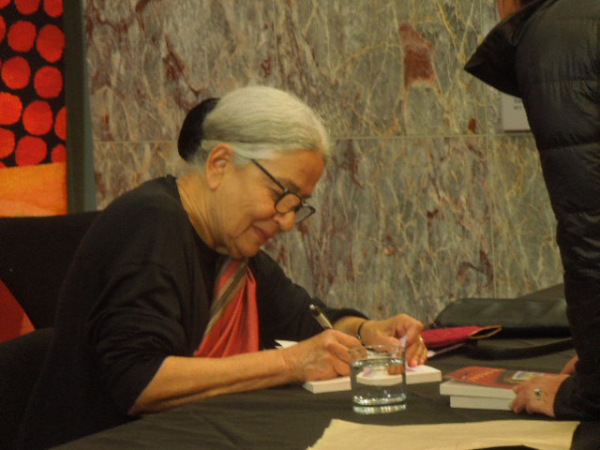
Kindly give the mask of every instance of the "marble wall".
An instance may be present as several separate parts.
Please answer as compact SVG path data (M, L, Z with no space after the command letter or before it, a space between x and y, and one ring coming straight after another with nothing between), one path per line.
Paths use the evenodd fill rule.
M283 265L290 277L333 305L353 305L375 318L405 311L427 322L447 303L462 296L515 296L561 282L561 265L554 239L554 219L544 186L534 142L529 133L504 133L500 128L499 95L463 71L462 66L498 18L493 0L86 0L85 11L98 197L100 207L146 179L179 170L175 139L186 111L206 96L217 96L245 84L265 84L293 91L319 111L325 119L335 141L335 152L317 189L314 201L319 213L305 225L267 245L267 250Z

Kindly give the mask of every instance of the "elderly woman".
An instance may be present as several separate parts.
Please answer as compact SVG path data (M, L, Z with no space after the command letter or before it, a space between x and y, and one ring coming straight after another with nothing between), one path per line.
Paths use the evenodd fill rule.
M189 112L183 124L178 143L180 154L191 166L180 178L168 176L147 182L119 198L100 214L84 239L65 283L57 318L55 340L20 433L21 448L45 448L125 422L143 414L164 410L217 395L349 374L348 348L366 343L387 343L406 336L410 365L424 363L426 350L420 339L422 323L404 314L385 320L367 320L361 313L348 309L331 309L289 280L278 265L260 248L266 241L312 215L316 210L307 201L322 173L329 146L326 131L314 112L294 96L271 87L249 87L236 90L220 99L208 99ZM308 310L314 302L328 315L335 329L324 331ZM300 341L289 349L272 349L275 338Z

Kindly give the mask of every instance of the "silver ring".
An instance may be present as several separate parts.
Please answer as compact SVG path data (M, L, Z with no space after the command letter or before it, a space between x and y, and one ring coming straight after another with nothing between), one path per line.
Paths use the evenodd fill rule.
M425 340L421 337L423 336L419 336L419 340L421 345L425 346L426 345Z
M538 387L536 387L533 391L536 398L536 400L541 401L542 399L542 389Z

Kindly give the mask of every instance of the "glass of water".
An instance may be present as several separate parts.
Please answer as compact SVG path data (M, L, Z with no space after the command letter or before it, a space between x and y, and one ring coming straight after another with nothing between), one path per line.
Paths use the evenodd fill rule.
M389 413L406 409L405 345L376 345L371 346L358 347L350 349L351 361L351 386L353 406L354 411L361 414L372 414Z

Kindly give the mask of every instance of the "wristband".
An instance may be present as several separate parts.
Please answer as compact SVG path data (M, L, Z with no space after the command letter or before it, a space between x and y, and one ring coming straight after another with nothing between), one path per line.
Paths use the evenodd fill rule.
M361 333L363 325L369 320L364 320L359 326L357 330L356 337L358 338L362 345L364 345L364 342Z

